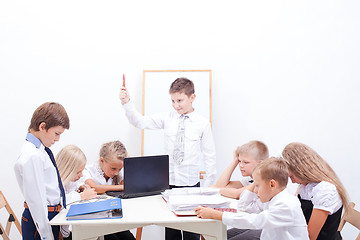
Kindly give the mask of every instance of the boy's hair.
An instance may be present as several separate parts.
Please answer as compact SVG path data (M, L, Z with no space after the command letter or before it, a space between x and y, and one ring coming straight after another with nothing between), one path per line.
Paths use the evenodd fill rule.
M74 145L67 145L60 150L56 157L56 161L59 171L64 187L66 187L68 183L72 181L76 175L78 170L81 166L85 165L87 161L85 154L82 152L80 148Z
M253 174L257 172L258 172L263 180L266 181L274 180L278 182L280 187L286 187L288 182L288 168L286 163L284 159L281 158L271 157L263 161L254 168Z
M338 192L341 198L344 207L348 206L348 199L346 191L343 185L338 177L334 171L331 167L320 155L307 145L300 143L293 142L287 145L284 149L282 153L283 157L286 161L290 171L297 177L302 180L306 182L313 183L318 183L322 181L330 182L335 185Z
M237 148L234 153L234 157L237 158L238 158L239 154L245 155L249 155L258 161L267 159L269 156L269 152L267 147L263 142L254 140L252 141L251 141L238 147Z
M196 92L195 91L194 85L192 81L186 78L177 78L171 85L169 91L170 94L177 93L183 93L187 95L189 97Z
M119 141L111 141L113 142L108 142L103 144L100 150L99 156L103 158L105 162L108 162L112 155L112 154L116 154L117 159L122 161L125 159L124 158L128 157L128 153L126 149L124 144ZM113 178L113 185L118 185L120 184L120 180L117 175L114 177Z
M28 129L29 130L31 129L35 131L39 131L39 125L43 122L46 124L45 129L47 130L52 127L61 126L65 128L65 129L69 129L70 125L70 123L69 118L65 109L61 104L53 102L46 102L39 106L34 112L31 119L30 125Z

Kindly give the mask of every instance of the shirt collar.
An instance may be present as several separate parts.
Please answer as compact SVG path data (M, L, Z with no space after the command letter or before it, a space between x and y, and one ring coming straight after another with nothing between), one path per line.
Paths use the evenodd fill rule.
M26 140L30 142L35 145L36 149L37 147L39 150L42 145L41 141L32 134L28 132L26 136Z
M183 115L188 117L189 119L194 117L194 112L196 111L192 111L192 112L187 114L183 114ZM181 118L180 117L182 114L177 113L177 118Z
M278 200L279 199L283 198L281 197L287 195L288 193L287 189L286 188L280 192L272 198L269 202L272 203L276 203Z

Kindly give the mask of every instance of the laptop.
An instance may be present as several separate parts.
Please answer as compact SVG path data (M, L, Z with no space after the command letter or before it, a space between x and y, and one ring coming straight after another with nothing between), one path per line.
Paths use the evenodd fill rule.
M159 194L165 190L169 188L169 155L157 155L155 156L129 157L124 159L124 165L123 169L124 173L124 191L107 191L106 194L112 196L122 198L131 198L138 197L155 195Z

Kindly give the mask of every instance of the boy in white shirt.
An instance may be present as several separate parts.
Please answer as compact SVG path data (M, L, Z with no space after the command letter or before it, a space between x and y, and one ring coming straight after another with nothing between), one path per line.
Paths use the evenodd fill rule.
M186 78L178 78L171 84L169 92L171 97L172 105L175 111L157 114L150 116L142 116L135 108L130 100L129 94L125 86L121 86L120 99L122 103L127 117L130 123L138 128L145 129L164 129L165 145L165 151L169 156L169 176L170 188L185 187L200 187L200 160L203 159L206 173L204 184L206 186L214 184L216 176L216 162L215 147L212 134L211 125L209 121L195 112L192 104L196 97L193 82ZM181 231L166 228L166 239L182 239ZM199 239L200 235L191 233L184 232L184 239ZM181 136L179 129L183 131Z
M269 152L267 147L262 141L252 140L240 146L238 146L234 152L234 159L223 172L216 183L215 187L220 188L220 194L227 197L238 199L247 186L253 183L252 175L255 167L264 160L269 157ZM248 240L260 239L261 230L249 229L244 229L232 228L227 231L228 238ZM237 166L238 166L241 173L242 177L239 181L235 181L231 180L231 177Z
M227 197L238 199L246 186L250 185L253 181L252 177L253 169L261 162L269 157L269 152L267 146L261 141L254 140L237 147L234 153L234 159L223 172L216 183L215 187L220 188L220 194ZM243 177L238 181L232 181L231 177L237 165Z
M195 209L196 213L199 218L206 218L222 220L224 224L238 228L255 229L262 229L260 239L273 240L273 239L284 240L298 239L303 240L309 239L306 222L302 212L299 200L294 196L288 193L286 189L288 178L288 169L284 160L280 158L276 158L272 157L257 165L253 171L254 187L249 186L242 194L239 201L239 210L247 212L230 213L218 211L213 209L200 207Z
M14 168L17 180L25 200L24 205L25 209L22 215L22 236L24 240L32 239L33 240L57 240L60 236L60 226L52 226L48 223L61 210L61 204L66 208L66 200L65 193L54 157L49 147L59 140L62 133L70 127L70 121L65 109L61 104L53 102L46 102L37 108L34 112L30 122L27 135L19 156L15 164Z

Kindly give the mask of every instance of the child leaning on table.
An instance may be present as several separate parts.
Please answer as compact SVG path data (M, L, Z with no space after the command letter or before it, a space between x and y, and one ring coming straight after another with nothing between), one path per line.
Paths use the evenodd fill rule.
M79 201L94 198L98 196L95 190L86 184L82 185L78 181L83 175L82 173L85 167L87 161L85 155L80 148L74 145L67 145L60 150L56 156L56 161L59 171L64 187L66 195L66 200L67 204ZM72 240L69 225L62 225L61 228L61 232L65 240Z
M164 129L165 151L169 156L169 176L170 188L189 187L200 187L200 174L201 159L203 159L206 175L203 185L207 186L214 183L216 176L216 155L214 142L210 122L196 112L192 104L196 97L193 82L186 78L177 78L171 85L169 91L174 111L147 116L142 116L135 108L130 98L126 87L122 86L120 93L120 99L125 111L126 116L131 124L138 128L145 129ZM165 233L166 240L182 239L182 234L180 230L166 228ZM183 231L184 239L200 239L199 234Z
M70 127L70 123L69 118L63 106L58 103L52 102L46 102L37 108L33 113L27 135L19 156L15 164L14 169L19 186L25 199L24 205L25 209L22 215L22 236L24 240L33 239L46 239L48 240L59 239L60 231L60 226L51 226L48 222L60 212L61 204L61 198L64 208L66 204L65 195L54 157L49 147L59 140L62 133Z
M253 172L254 185L254 189L245 190L241 195L239 202L239 213L222 212L209 208L198 207L194 210L199 218L206 218L222 220L224 224L238 228L257 229L262 229L260 239L274 240L272 239L283 240L295 239L304 240L309 239L306 222L302 212L299 200L294 196L288 193L286 189L288 178L288 170L286 162L281 158L276 158L272 157L262 162L256 166ZM258 198L254 197L255 193Z
M84 175L81 180L83 181L92 188L94 188L99 195L108 191L123 191L123 173L122 171L124 162L124 158L128 157L128 153L123 143L119 141L111 141L113 142L108 142L102 145L99 155L99 161L91 165L87 165L83 173ZM105 236L105 240L116 240L118 239L131 240L135 239L130 231L124 231L111 234Z
M80 148L74 145L67 145L60 150L56 157L56 162L58 166L59 172L65 189L66 195L66 199L68 204L76 201L89 199L97 197L95 189L86 184L81 185L78 180L83 176L83 171L86 165L87 160L85 155Z
M84 170L82 180L91 187L95 189L98 194L102 194L108 191L123 191L123 170L124 158L128 157L128 153L123 143L119 141L113 141L111 142L104 143L101 147L99 155L99 160L91 165L87 165Z
M254 140L235 148L237 149L234 152L234 159L223 172L216 183L215 187L221 188L219 193L224 196L232 198L239 199L240 195L246 186L250 185L253 181L252 177L253 169L261 162L269 157L269 152L267 146L263 142ZM243 177L238 181L230 181L231 177L234 171L237 166L239 166L239 169Z
M320 155L307 145L300 143L290 143L283 150L282 155L288 164L289 170L289 176L292 182L300 184L298 190L298 196L301 202L301 206L308 225L308 230L310 239L325 240L338 240L343 239L337 230L340 223L343 206L348 206L348 197L345 189L337 175L331 167Z

